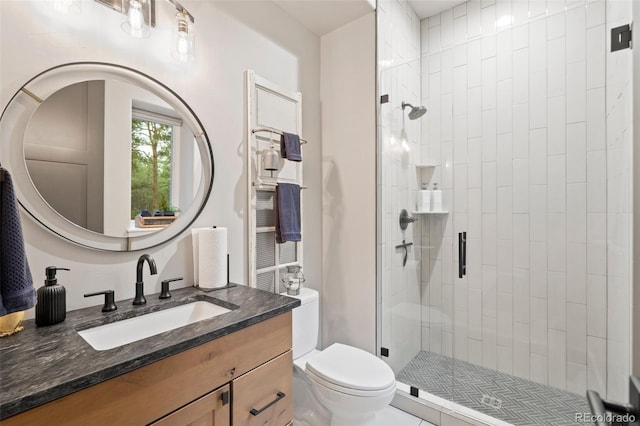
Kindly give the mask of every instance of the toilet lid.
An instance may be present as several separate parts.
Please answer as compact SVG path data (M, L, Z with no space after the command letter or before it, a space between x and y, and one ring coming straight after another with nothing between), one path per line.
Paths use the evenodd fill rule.
M370 353L354 347L336 343L317 354L308 361L306 367L307 371L329 383L348 389L368 391L377 391L387 389L395 385L395 379L393 371L386 363Z

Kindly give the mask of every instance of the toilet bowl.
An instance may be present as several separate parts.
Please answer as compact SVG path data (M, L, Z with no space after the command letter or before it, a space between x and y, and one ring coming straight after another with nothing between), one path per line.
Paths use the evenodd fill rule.
M335 343L321 351L315 349L318 333L319 296L315 290L303 288L297 298L301 299L301 306L293 310L294 401L294 417L297 424L316 426L329 424L336 426L353 426L370 424L377 413L390 403L395 393L396 383L393 372L389 366L377 357L363 350L345 344Z

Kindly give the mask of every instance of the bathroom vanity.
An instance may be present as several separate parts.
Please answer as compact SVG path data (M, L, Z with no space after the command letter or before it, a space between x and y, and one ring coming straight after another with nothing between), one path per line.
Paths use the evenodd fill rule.
M148 296L148 305L143 309L150 312L204 298L231 310L227 313L108 350L96 351L77 334L79 330L135 315L141 312L128 301L118 301L119 311L102 314L99 306L69 312L65 323L37 329L31 320L26 322L24 331L0 341L0 364L2 368L2 380L0 384L0 419L5 426L51 424L80 425L146 424L163 425L204 424L225 425L287 425L293 420L291 310L300 304L298 300L242 286L205 293L191 287L175 290L171 299L160 301L156 295Z

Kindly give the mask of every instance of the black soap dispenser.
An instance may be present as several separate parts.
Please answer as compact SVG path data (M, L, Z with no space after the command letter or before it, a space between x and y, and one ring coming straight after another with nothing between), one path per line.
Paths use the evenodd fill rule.
M70 271L66 268L58 268L54 266L50 266L46 268L46 279L44 282L45 285L37 290L37 300L35 320L37 326L47 326L56 324L65 320L66 316L66 291L63 285L57 284L56 271L61 270Z

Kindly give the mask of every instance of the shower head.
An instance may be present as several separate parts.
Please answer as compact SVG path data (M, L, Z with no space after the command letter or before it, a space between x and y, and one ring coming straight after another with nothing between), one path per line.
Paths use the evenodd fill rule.
M427 108L423 106L414 106L408 103L402 102L402 108L404 112L405 107L410 107L411 109L408 115L410 120L414 120L421 117L427 112Z

